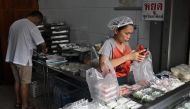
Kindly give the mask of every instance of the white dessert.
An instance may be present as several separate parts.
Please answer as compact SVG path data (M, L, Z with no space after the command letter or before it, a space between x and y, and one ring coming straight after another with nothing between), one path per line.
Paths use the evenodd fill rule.
M120 105L121 105L129 101L130 99L122 97L116 102Z
M168 91L166 88L160 85L155 84L150 86L153 88L158 89L163 91L166 92Z
M176 108L179 109L186 109L182 107L178 107L180 108Z
M136 102L132 101L130 101L125 104L128 108L130 108L136 104Z
M143 101L147 101L147 102L155 100L154 99L152 96L148 95L144 95L142 98Z
M162 93L158 91L154 91L152 94L153 97L158 97L162 96Z
M184 106L186 109L190 109L190 102L188 102L184 104Z
M108 108L112 109L113 108L117 106L117 105L116 101L113 101L107 104Z
M138 91L134 93L133 92L133 96L136 98L142 98L143 97L143 93L140 91Z
M115 107L113 108L115 109L126 109L124 105L119 105Z
M112 91L117 90L117 85L115 84L110 85L104 84L98 84L96 87L97 89L105 93L111 92Z
M179 78L183 80L188 80L186 81L190 80L190 66L184 64L180 64L182 65L179 65L175 67L171 68L171 72L174 73L172 74Z
M95 91L97 95L96 95L99 100L107 103L111 101L116 99L119 95L117 84L111 84L101 83L97 83L95 87L96 91Z
M152 91L152 88L147 88L143 90L144 93L148 93Z
M109 97L105 98L101 96L98 96L98 99L102 101L107 103L111 101L112 101L117 98L117 95L116 95Z
M139 104L136 104L129 109L137 109L141 107L143 105Z
M114 90L108 93L106 93L99 91L99 95L105 98L108 98L115 95L119 95L117 94L117 90Z

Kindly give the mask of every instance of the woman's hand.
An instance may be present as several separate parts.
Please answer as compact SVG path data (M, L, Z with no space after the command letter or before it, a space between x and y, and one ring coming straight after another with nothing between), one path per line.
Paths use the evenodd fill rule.
M126 60L135 60L141 62L143 61L146 56L141 54L147 51L144 49L143 50L137 51L132 50L129 54L125 55L126 56Z
M104 77L108 74L110 73L110 69L104 64L106 63L101 63L100 68L100 69L102 73L103 78Z

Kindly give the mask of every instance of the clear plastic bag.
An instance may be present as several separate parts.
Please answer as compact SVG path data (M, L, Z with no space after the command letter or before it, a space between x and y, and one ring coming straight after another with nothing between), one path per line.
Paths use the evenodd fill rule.
M149 54L144 60L145 61L140 62L136 61L134 61L132 65L132 69L135 81L136 82L142 81L143 80L150 81L156 78L154 74L152 64L152 59L150 51Z
M105 63L107 70L104 70L108 72L106 76L104 78L102 75L102 73L101 73L95 69L93 68L92 68L88 70L87 69L86 77L86 81L87 81L91 96L91 98L95 101L102 103L107 103L118 98L119 96L119 90L117 78L114 70L109 61L105 61Z

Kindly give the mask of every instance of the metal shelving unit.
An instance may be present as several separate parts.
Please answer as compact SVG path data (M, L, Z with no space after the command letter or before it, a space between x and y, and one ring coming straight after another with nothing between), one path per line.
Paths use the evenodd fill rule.
M66 44L70 43L70 30L69 26L63 23L61 24L57 24L53 23L51 24L46 24L40 27L39 28L44 39L48 48L48 53L51 54L60 54L61 51L59 43L60 44Z

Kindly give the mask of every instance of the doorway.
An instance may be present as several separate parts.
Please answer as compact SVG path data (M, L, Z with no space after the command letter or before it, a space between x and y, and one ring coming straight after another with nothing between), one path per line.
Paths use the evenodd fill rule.
M12 84L14 79L12 74L8 63L5 63L5 60L7 48L8 41L7 43L8 37L8 33L10 25L16 20L17 20L24 17L25 16L29 13L34 10L38 10L38 0L0 0L0 34L0 55L1 61L0 59L1 70L2 68L4 72L1 72L0 75L1 80L5 83Z

